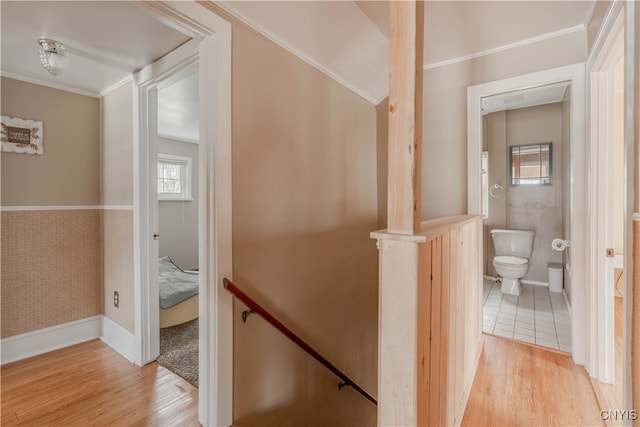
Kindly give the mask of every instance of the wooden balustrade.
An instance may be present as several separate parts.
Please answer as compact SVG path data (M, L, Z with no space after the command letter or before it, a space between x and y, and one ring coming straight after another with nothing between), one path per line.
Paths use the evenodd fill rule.
M380 365L378 398L379 406L379 425L460 425L482 348L482 222L479 217L463 215L422 222L419 233L412 235L389 234L386 230L372 233L372 237L379 241L381 268Z

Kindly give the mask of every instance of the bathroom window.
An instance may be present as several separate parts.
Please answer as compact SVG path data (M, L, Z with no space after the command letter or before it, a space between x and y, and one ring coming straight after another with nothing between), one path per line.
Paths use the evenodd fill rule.
M159 154L157 166L158 196L158 200L192 200L191 195L191 157L186 157L163 154Z
M512 186L525 185L550 185L552 173L552 145L550 141L546 143L510 146L510 181Z

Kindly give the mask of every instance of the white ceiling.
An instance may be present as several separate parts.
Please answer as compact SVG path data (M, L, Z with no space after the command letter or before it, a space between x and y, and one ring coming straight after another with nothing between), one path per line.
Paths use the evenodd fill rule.
M97 96L143 67L188 41L189 37L163 24L147 10L134 1L1 1L1 69L3 75L72 90L89 95ZM70 58L68 70L60 76L52 76L42 68L39 62L37 40L42 37L51 38L66 44Z
M100 94L127 76L188 40L186 36L162 24L136 1L83 1L61 2L1 1L2 15L2 71L4 75L17 76L96 95ZM377 105L386 95L388 86L388 58L389 2L380 1L215 1L223 8L264 35L361 96ZM425 66L430 67L458 61L543 38L584 29L593 11L595 0L585 1L427 1L425 8ZM69 70L58 78L50 75L38 64L36 39L46 36L67 44L72 52Z
M562 102L568 94L568 88L571 82L563 82L559 83L516 91L483 98L481 102L482 108L482 114L485 115L500 111L511 110L548 104Z
M163 138L195 143L199 142L199 93L198 64L193 64L181 72L177 78L160 88L158 92L158 135Z
M379 103L388 93L388 65L389 1L326 2L262 1L216 1L215 2L239 19L373 103ZM427 1L425 5L425 26L424 63L427 68L454 62L541 39L585 29L595 6L595 0L583 1L562 1Z

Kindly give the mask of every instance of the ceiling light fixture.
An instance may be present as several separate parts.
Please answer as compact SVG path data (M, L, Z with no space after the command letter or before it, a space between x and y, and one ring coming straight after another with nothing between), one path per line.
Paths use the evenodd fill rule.
M50 74L57 76L63 73L67 69L69 61L65 45L61 43L50 39L42 38L37 41L41 47L39 54L39 58L42 65Z

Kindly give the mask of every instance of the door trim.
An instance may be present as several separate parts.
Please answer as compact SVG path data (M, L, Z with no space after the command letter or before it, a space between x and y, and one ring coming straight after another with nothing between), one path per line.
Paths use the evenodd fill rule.
M138 105L137 118L139 136L137 149L138 157L137 163L139 174L136 178L138 191L134 208L134 228L138 241L136 253L140 258L134 264L140 278L139 296L141 303L140 310L136 312L136 326L139 318L142 335L140 353L140 364L153 362L159 355L159 293L157 277L158 265L158 240L152 236L159 231L159 218L157 192L155 191L156 179L157 149L156 143L157 133L150 129L157 129L157 114L149 113L157 109L158 89L169 79L191 65L198 62L199 41L191 40L135 74L134 79L134 103Z
M467 151L467 165L468 173L467 180L468 198L467 210L469 215L481 215L481 184L479 179L481 170L482 132L481 99L487 96L561 82L571 82L571 127L570 131L571 173L571 199L570 216L572 260L569 272L572 282L571 306L572 310L572 355L575 363L585 365L588 345L589 327L587 323L587 314L589 309L590 293L586 278L586 250L585 245L586 225L584 213L587 207L585 153L585 63L579 63L467 87L467 128L468 132Z
M589 76L589 112L590 126L588 137L590 207L587 211L590 230L587 245L589 249L589 273L592 286L592 302L590 321L592 325L593 362L588 370L591 376L605 383L613 383L615 379L614 347L614 291L608 276L613 270L613 259L605 257L606 248L611 246L610 238L612 223L610 203L611 189L610 177L612 157L610 141L613 135L613 65L624 53L624 12L622 7L611 7L597 47L589 58L587 65Z
M231 178L231 24L218 16L201 4L194 2L155 2L139 2L142 7L150 9L166 24L196 39L200 80L200 140L199 163L200 170L199 243L200 291L199 352L199 419L202 425L228 426L232 424L233 370L232 297L223 290L222 279L226 277L232 279ZM154 76L171 70L175 63L142 70L139 74L134 94L134 267L136 363L141 364L149 361L153 354L151 334L158 317L149 312L158 305L149 300L154 297L142 283L148 283L148 273L142 267L143 255L148 257L149 225L146 215L149 201L145 194L145 181L148 177L148 152L144 152L146 135L140 116L143 107L138 86Z

